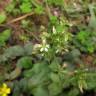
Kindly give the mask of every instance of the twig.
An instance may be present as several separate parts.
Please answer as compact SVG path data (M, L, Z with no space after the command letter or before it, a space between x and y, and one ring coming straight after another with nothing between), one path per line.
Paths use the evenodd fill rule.
M16 18L8 22L7 24L15 23L16 22L26 18L27 17L33 15L35 13L31 12L33 13L29 13L22 16Z

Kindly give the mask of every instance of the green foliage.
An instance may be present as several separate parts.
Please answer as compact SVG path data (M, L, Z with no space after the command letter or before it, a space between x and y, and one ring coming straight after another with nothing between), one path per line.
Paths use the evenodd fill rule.
M62 91L62 84L58 83L53 83L48 86L49 92L51 96L55 96L61 93Z
M17 83L17 86L14 86L14 90L16 88L18 88L18 90L16 89L18 92L18 94L21 94L21 92L30 92L27 94L31 94L29 96L32 94L35 96L45 95L46 96L60 96L60 94L65 94L66 92L66 96L79 96L77 95L81 93L79 92L83 92L83 90L87 90L96 89L95 79L96 75L94 72L94 74L85 70L86 69L79 69L71 71L70 69L64 68L63 68L61 64L61 60L59 58L55 58L49 63L45 61L39 60L41 61L35 61L34 66L32 63L32 58L29 53L25 55L26 52L30 50L25 51L23 51L28 48L30 49L31 47L32 45L30 44L28 44L23 47L19 46L15 46L11 48L9 53L9 50L5 51L6 54L10 54L12 51L14 55L11 54L9 57L16 57L21 56L20 59L19 58L16 65L16 69L14 70L9 74L8 73L6 78L9 80L13 80L19 77L20 76L22 76L22 78L20 82L22 82L22 85L21 83ZM65 90L71 86L72 86L72 90L68 90L68 92L62 90ZM22 52L19 51L23 50ZM19 49L19 50L16 49L20 48ZM4 55L3 53L2 57ZM0 58L2 59L1 56ZM14 94L16 95L15 92ZM14 52L13 50L14 48ZM29 47L30 45L30 48ZM32 55L32 52L31 53ZM8 62L8 59L7 60ZM95 84L92 84L93 83Z
M36 88L33 88L35 89L31 92L35 95L33 96L49 96L47 91L46 90L43 86L39 86Z
M9 13L10 13L14 10L15 6L15 3L13 1L10 5L9 3L8 6L4 9Z
M32 4L28 2L25 2L20 5L20 10L21 8L22 13L28 13L32 11Z
M1 13L0 14L0 24L4 23L6 21L6 17L7 18L5 13L3 12Z
M5 44L5 42L10 38L11 34L11 30L9 29L8 29L4 30L4 31L0 33L0 46L6 45Z
M79 90L75 88L72 88L68 94L68 96L78 96L79 92Z
M56 24L57 20L57 17L52 15L51 17L50 15L50 20L52 24Z
M71 33L67 32L68 31L68 27L65 25L69 25L68 24L65 20L64 18L60 20L60 22L55 18L53 16L53 20L51 17L50 22L51 20L50 25L51 25L49 29L48 28L48 32L44 32L41 36L42 42L42 44L44 40L46 42L43 44L48 45L49 43L49 47L50 46L48 50L48 54L47 54L49 59L49 56L51 60L55 54L64 52L68 47L69 42L71 38Z
M84 73L84 70L76 71L76 72L73 76L69 75L68 76L68 72L70 72L69 70L61 69L63 68L59 66L58 70L60 67L60 70L53 72L55 71L50 70L50 65L52 64L48 65L47 65L41 62L41 64L34 64L34 65L30 71L29 70L24 72L25 76L27 76L27 78L31 78L29 80L28 86L29 86L30 93L31 91L33 95L34 93L34 96L38 96L40 94L45 94L45 96L47 96L49 92L49 96L58 96L62 93L63 95L62 90L63 90L71 86L73 86L72 89L73 90L69 90L67 95L66 91L64 91L66 94L66 96L71 96L71 95L75 96L79 96L77 95L80 94L80 90L82 93L84 88L86 91L87 87L89 90L89 86L91 88L96 88L96 84L95 83L93 87L90 86L90 85L93 81L92 81L87 78L91 77L92 80L96 79L94 77L95 76L96 76L95 74L91 76L91 74L86 72L86 70ZM59 65L59 63L57 64ZM93 77L94 79L93 79L92 79ZM54 65L55 67L55 64ZM41 89L38 89L39 88Z
M74 43L75 43L77 47L79 47L81 51L92 53L95 51L96 46L95 45L96 41L93 40L94 34L92 36L91 32L87 31L89 32L85 31L81 31L77 33L79 34L76 35L76 40L75 38Z
M23 57L19 59L17 63L17 67L27 69L32 67L32 58L30 57Z
M33 47L31 43L29 43L24 46L23 47L18 45L16 46L11 47L6 49L4 52L4 54L0 55L0 59L1 57L0 62L4 62L10 59L11 59L11 60L16 58L17 57L26 55L27 56L32 55L32 47ZM19 50L18 51L18 49L19 49Z
M43 7L38 5L35 9L34 8L35 13L40 14L44 13L44 8Z
M59 5L60 6L64 4L64 0L47 0L49 4L57 5L58 6Z
M14 23L10 24L8 23L3 25L5 26L12 27L14 32L11 36L11 31L10 29L6 29L2 32L0 32L0 82L7 82L11 88L12 92L12 96L24 96L22 95L31 96L80 96L86 91L92 90L96 90L96 72L92 69L88 67L84 67L91 63L92 63L90 59L84 62L83 63L82 56L85 55L84 59L87 57L85 56L90 54L89 53L93 54L92 60L96 57L95 55L96 47L96 32L95 28L96 22L95 11L94 3L93 5L89 5L87 0L85 1L80 0L76 3L75 0L68 2L68 0L12 0L12 1L5 9L5 13L1 13L0 18L0 30L2 30L2 24L6 21L6 12L10 18L14 18L19 17L20 20L16 19L14 20L18 20L13 24ZM27 13L30 13L33 12L33 15L26 18L22 20L22 16L24 13L24 17ZM12 36L12 40L16 43L12 46L8 40ZM82 23L83 19L89 19L87 20L86 20ZM84 1L87 4L82 5ZM82 53L86 51L86 55ZM43 20L46 23L42 24ZM17 23L20 21L21 19L21 23ZM13 36L15 32L16 36ZM17 25L19 26L15 26L15 23ZM19 39L18 37L17 35L19 35ZM88 64L84 63L88 62ZM94 67L93 64L92 67ZM89 24L84 24L87 23ZM77 28L72 28L75 27ZM10 70L9 68L10 65Z
M6 11L14 15L17 15L21 13L19 12L24 13L29 13L33 11L33 9L36 14L40 14L44 13L44 9L42 5L40 5L34 0L26 0L16 1L14 0L9 4L8 5L5 9ZM18 7L17 8L17 6L18 6Z

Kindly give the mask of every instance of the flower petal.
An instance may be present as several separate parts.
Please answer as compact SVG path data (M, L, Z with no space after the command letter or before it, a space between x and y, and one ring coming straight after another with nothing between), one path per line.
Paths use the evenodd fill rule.
M4 82L3 84L3 87L6 88L7 88L7 86Z
M3 94L3 93L0 89L0 96Z
M47 43L46 47L49 48L49 45Z
M48 48L43 49L46 51L44 52L48 52Z
M10 94L11 92L10 88L8 88L5 90L6 94Z
M8 96L8 95L4 93L5 94L0 95L3 96Z
M42 48L41 47L40 52L43 52L44 50L44 48Z

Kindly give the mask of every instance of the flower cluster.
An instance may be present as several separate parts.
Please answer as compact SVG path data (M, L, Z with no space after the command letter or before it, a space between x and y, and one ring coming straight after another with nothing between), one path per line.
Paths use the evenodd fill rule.
M48 52L50 47L50 45L46 43L46 42L45 38L44 41L43 39L41 44L37 44L34 46L34 50L39 49L40 52L43 53L41 52L45 53L43 52Z
M9 89L8 87L4 82L2 86L0 86L0 96L9 96L7 95L11 93L10 87Z

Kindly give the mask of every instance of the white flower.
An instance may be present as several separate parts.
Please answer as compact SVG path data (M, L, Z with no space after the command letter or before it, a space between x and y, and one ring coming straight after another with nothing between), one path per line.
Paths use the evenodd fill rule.
M48 52L49 48L50 48L49 44L46 43L46 39L43 39L41 44L37 44L34 46L34 50L39 50L41 52Z
M49 45L47 43L46 45L42 45L40 51L41 52L48 52L49 48Z
M43 48L43 46L40 50L40 52L44 52L42 51L48 52L48 48Z
M53 34L56 34L56 29L53 25L53 30L52 28Z

